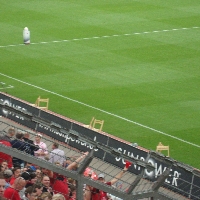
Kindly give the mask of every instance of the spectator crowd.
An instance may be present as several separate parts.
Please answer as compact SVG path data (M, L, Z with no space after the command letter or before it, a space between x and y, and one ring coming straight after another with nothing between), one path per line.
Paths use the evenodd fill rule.
M72 179L59 174L45 168L42 168L35 164L26 162L21 158L12 157L11 155L0 152L0 200L63 200L76 200L76 181ZM6 134L0 134L0 144L16 149L41 159L46 160L53 164L63 167L69 170L77 170L79 163L87 156L88 152L86 152L78 158L65 158L65 152L59 148L59 144L55 142L51 144L53 150L49 151L46 143L42 141L42 134L34 134L34 141L30 139L30 131L17 131L13 128L9 128ZM84 188L84 194L83 199L86 200L121 200L120 199L97 189L91 186L86 185ZM99 174L95 179L110 186L120 182L118 181L128 169L126 165L123 170L118 174L110 182L105 182L104 174ZM92 176L92 172L88 171L87 176Z

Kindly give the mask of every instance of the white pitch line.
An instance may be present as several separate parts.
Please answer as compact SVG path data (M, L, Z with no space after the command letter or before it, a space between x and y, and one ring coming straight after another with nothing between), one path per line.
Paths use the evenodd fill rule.
M1 89L5 89L14 88L14 86L9 85L9 86L2 88L0 88Z
M87 40L103 38L115 37L120 36L128 36L135 35L155 33L159 33L173 31L183 30L196 29L200 28L200 27L191 27L189 28L178 28L180 29L176 28L167 30L166 29L164 30L160 30L148 31L142 32L128 33L120 35L116 34L112 35L108 36L110 35L100 36L94 36L90 38L89 37L87 38L77 38L69 40L65 40L53 41L46 42L44 41L36 43L30 43L33 44L41 44L54 43L65 42L72 41ZM25 45L23 44L12 44L10 45L0 46L0 48L12 47L23 46Z
M44 91L55 95L60 97L71 101L82 105L107 114L131 123L139 126L150 130L161 134L172 138L187 144L200 148L200 145L195 144L182 139L166 133L155 129L142 124L128 119L115 114L109 112L98 108L84 103L79 101L62 95L52 91L46 89L29 83L23 81L7 75L2 73L0 73L0 75L4 76L8 78L16 81L30 86Z

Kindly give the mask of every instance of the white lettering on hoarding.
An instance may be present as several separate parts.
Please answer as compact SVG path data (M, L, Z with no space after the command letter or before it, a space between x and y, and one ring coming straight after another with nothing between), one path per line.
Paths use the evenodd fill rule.
M71 137L67 134L63 133L61 133L50 128L46 126L39 124L39 127L43 129L53 133L60 136L60 137L64 138L64 142L66 143L71 142L73 142L82 146L84 146L89 149L93 149L94 147L91 145L87 143L76 139ZM93 139L93 141L96 141L96 135ZM95 147L94 151L98 151L97 147L96 149Z
M5 100L1 99L0 100L3 104L4 105L10 106L11 107L17 110L24 111L26 111L26 109L18 105L14 104L12 104L9 100ZM4 108L2 110L3 115L7 117L9 116L7 115L10 115L18 119L23 120L24 120L24 117L21 116L13 112L9 111Z
M156 163L154 159L150 158L149 159L147 162L151 164L151 165L155 167L155 170L153 171L147 171L149 170L145 169L145 176L149 177L150 179L157 178L167 169L166 165L164 168L163 164L160 164ZM169 178L166 178L165 181L167 183L177 187L178 186L178 182L177 182L180 177L181 173L177 172L179 171L174 171L171 169L169 170L173 173L170 173ZM122 153L127 155L131 157L131 158L138 159L144 161L145 161L145 158L141 156L141 157L138 155L134 155L134 153L132 152L126 152L128 151L121 149L123 148L118 148L118 151L122 152ZM114 159L118 162L122 161L122 164L126 164L125 163L124 159L120 158L121 157L117 157ZM138 170L139 171L141 169L139 165L134 164L134 169ZM170 177L170 181L169 179Z

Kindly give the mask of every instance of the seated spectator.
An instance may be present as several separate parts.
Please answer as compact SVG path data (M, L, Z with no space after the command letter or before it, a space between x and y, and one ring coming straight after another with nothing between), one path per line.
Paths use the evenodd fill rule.
M35 132L28 130L27 129L24 133L23 140L30 145L30 154L34 156L34 151L38 151L39 150L39 146L34 144L34 141L28 138L30 138L30 133L35 134Z
M35 173L36 173L37 180L40 180L42 176L42 171L40 169L36 169Z
M3 172L4 178L6 182L5 189L8 187L10 187L10 181L13 174L13 172L9 169L8 169Z
M30 173L30 179L27 183L25 187L28 188L26 187L32 186L37 182L37 178L35 173Z
M55 194L59 193L63 195L66 200L68 200L69 199L68 186L67 178L65 176L55 173L54 174L54 178L52 186L52 189L54 193Z
M23 171L33 172L37 171L36 170L35 166L31 163L26 162L25 167L24 165Z
M26 181L21 177L17 177L19 178L15 179L14 183L4 191L4 197L10 200L21 200L20 198L19 191L23 189L25 187L26 183Z
M43 186L43 191L41 192L47 192L51 194L52 196L53 194L53 192L51 187L50 186L50 180L49 176L45 175L44 175L41 180L41 182Z
M6 161L3 161L3 163L2 161L0 165L3 167L4 170L3 171L8 169L8 162Z
M10 180L10 184L12 185L13 184L15 179L19 177L20 177L21 173L21 168L19 167L15 167L14 169L13 167L13 171L12 169L13 174Z
M0 197L4 197L3 196L5 189L6 182L4 178L3 172L0 172Z
M37 134L35 137L35 140L34 145L35 145L39 146L39 150L35 151L34 150L34 154L36 157L44 160L47 155L48 155L48 151L47 146L44 142L41 141L42 136L41 134Z
M30 186L26 188L25 192L25 196L24 200L35 200L38 196L36 191L35 188L34 188L31 186Z
M76 186L72 184L69 186L70 191L69 196L69 200L72 200L76 199Z
M7 134L2 136L0 136L0 141L6 141L11 142L15 134L15 129L13 128L9 128Z
M11 142L12 147L17 149L18 150L22 151L28 154L31 154L30 145L28 143L24 142L23 137L24 136L22 132L18 132L16 135L16 139L12 141ZM20 167L24 167L24 163L25 164L23 160L15 157L13 157L13 165L16 165L14 164L18 163L22 166Z
M41 193L43 194L39 197L38 196L38 200L52 200L52 195L48 192L43 192L45 193Z
M4 166L0 164L0 172L1 172L5 171L5 167Z
M61 194L54 194L52 198L52 200L65 200L65 197Z
M1 163L5 161L7 161L9 169L10 168L14 167L13 166L12 156L4 153L2 152L0 152L0 163ZM0 143L1 144L9 147L13 147L12 146L10 142L1 140Z
M22 172L20 176L22 178L25 180L26 184L30 181L30 173L26 171L24 172ZM20 198L23 199L25 198L25 188L26 190L25 186L23 189L19 191Z
M36 190L37 196L40 197L42 193L43 187L44 186L40 183L35 183L32 187Z
M84 199L87 200L95 200L108 199L107 193L98 189L94 188L90 186L87 186L87 189L85 190ZM98 178L98 182L99 181L106 184L111 186L112 185L116 183L123 175L123 174L129 169L125 166L123 170L114 178L110 181L109 182L105 182L105 178L104 174L99 174Z
M0 143L6 146L11 147L11 143L13 136L14 138L15 133L15 129L11 128L10 128L7 133L7 134L0 137ZM0 152L0 163L4 161L7 161L8 163L8 168L12 168L13 167L12 158L11 156L2 152Z
M65 155L64 151L58 148L59 146L59 144L57 143L53 143L52 148L53 149L50 154L49 157L49 162L53 163L54 165L57 161L58 162L62 165L60 166L63 166L65 159Z
M50 179L50 185L51 187L54 181L53 176L54 178L54 174L53 171L49 170L45 168L42 168L41 171L42 171L42 175L40 181L44 175L48 176Z

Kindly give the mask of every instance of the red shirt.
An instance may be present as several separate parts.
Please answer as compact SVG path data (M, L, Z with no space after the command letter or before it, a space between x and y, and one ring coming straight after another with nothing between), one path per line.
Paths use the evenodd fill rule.
M20 200L20 196L17 190L13 189L15 188L8 187L4 192L4 196L6 199L13 200Z
M94 188L93 187L92 194L92 200L107 200L108 199L107 194L107 193L98 189ZM111 182L107 182L104 184L111 185Z
M0 163L4 162L5 161L9 162L8 163L8 168L12 168L13 164L12 161L12 157L9 155L2 152L0 152ZM0 144L4 144L3 145L11 147L11 146L10 142L2 140L1 139Z
M16 178L13 176L12 176L9 183L10 183L11 186L14 182Z
M56 173L54 173L54 178L55 176L54 182L52 186L52 187L54 194L60 193L60 194L64 195L65 199L68 200L69 198L68 187L68 183L66 177L63 176Z

